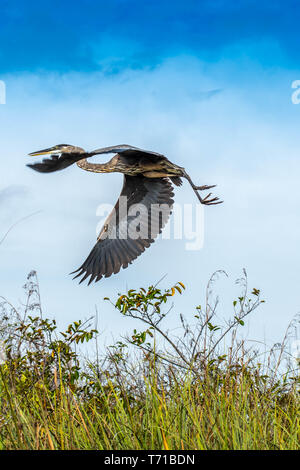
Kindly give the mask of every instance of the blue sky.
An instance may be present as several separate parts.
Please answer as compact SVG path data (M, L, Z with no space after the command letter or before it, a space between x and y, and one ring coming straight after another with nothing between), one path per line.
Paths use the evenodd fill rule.
M36 268L40 279L43 303L46 314L58 318L64 323L93 314L97 305L101 318L100 326L106 338L130 330L131 324L101 300L106 296L114 297L125 288L151 284L167 273L162 285L167 286L179 280L188 286L187 294L176 302L176 310L192 318L194 305L203 304L206 284L213 271L224 268L231 277L217 285L224 307L221 317L229 315L232 296L238 294L234 282L244 267L248 271L250 285L261 288L268 302L250 324L249 337L267 339L270 343L280 341L289 322L299 310L300 220L299 213L299 141L300 105L291 104L292 81L300 79L298 30L300 8L296 2L208 1L115 1L99 2L86 0L74 2L62 1L44 2L2 1L0 37L0 80L5 80L7 92L6 105L0 105L1 157L4 169L0 184L0 221L2 234L18 219L36 211L40 213L18 225L1 246L0 294L17 304L22 297L22 288L27 272ZM89 149L109 145L128 143L164 153L175 162L185 167L198 184L218 184L216 191L225 201L224 206L205 209L205 240L203 249L198 252L186 252L182 240L159 240L128 269L93 286L79 286L68 276L86 257L95 241L95 230L99 220L95 213L100 202L113 203L119 193L122 180L120 175L91 175L75 167L54 175L39 175L25 167L29 152L65 141ZM188 186L176 190L176 202L196 204L196 198Z
M80 0L76 2L58 0L40 2L35 0L28 2L21 0L1 0L1 30L0 35L1 51L0 55L2 72L37 71L92 71L101 69L101 62L105 62L109 59L118 59L110 71L115 72L129 65L133 68L153 67L161 62L164 58L182 53L190 53L209 62L223 56L227 46L246 42L253 43L253 58L271 66L278 66L277 57L273 55L272 51L260 50L259 43L263 41L276 42L283 51L282 63L291 65L299 61L298 30L300 10L297 1L263 1L182 0L155 0L148 1L124 0L97 1L93 0Z

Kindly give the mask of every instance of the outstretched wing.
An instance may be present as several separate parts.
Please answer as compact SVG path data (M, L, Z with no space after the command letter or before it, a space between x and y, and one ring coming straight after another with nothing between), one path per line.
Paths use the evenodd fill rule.
M136 157L140 157L148 155L149 156L161 158L166 158L162 154L155 152L150 151L141 149L130 145L124 144L120 144L122 145L113 146L97 149L89 153L90 156L95 155L102 154L115 153L121 154L127 157L132 157L130 156Z
M107 219L101 231L96 244L82 266L71 274L78 273L75 278L83 276L80 283L90 276L89 283L99 281L103 276L108 277L119 272L121 267L125 268L147 249L161 231L168 220L171 213L174 194L172 184L166 179L159 178L149 179L142 176L131 176L125 175L123 188L119 198L113 210Z
M82 148L80 153L72 150L79 148L77 147L62 144L52 148L30 154L31 156L49 153L50 157L44 159L40 162L26 165L38 172L47 173L58 171L64 169L77 162L85 158L88 158L100 154L109 154L113 153L117 154L121 154L127 157L139 158L147 156L153 159L164 159L165 157L158 153L145 150L125 144L97 149L91 152L84 152ZM59 147L70 148L69 152L59 152ZM50 153L53 148L53 154Z

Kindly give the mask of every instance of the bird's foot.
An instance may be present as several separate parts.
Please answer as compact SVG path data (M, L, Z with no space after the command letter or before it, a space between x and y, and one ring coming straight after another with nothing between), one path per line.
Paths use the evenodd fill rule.
M209 197L213 194L211 193L209 193L205 198L201 198L199 195L200 202L204 205L215 205L223 203L223 201L220 201L218 197L215 197L211 198Z
M188 180L196 195L201 204L206 205L215 205L223 203L223 201L220 201L218 197L212 197L211 199L211 193L210 193L206 196L203 199L200 195L199 191L208 190L215 187L217 185L210 185L196 186L193 182L188 174L184 171L183 176Z

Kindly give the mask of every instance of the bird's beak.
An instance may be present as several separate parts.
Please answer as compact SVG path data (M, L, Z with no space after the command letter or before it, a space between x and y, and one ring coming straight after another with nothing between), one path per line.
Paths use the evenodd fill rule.
M30 153L27 155L32 156L47 155L57 153L61 153L62 149L57 146L56 146L49 148Z

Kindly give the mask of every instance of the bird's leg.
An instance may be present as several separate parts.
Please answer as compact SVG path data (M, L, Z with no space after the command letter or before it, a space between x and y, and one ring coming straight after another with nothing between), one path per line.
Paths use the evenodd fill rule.
M208 190L214 187L216 187L216 185L203 185L201 186L194 186L193 190L194 189L203 191L201 190Z
M188 175L185 171L183 176L187 179L201 204L208 205L214 205L222 203L224 201L219 201L219 197L210 198L211 194L210 192L206 197L202 198L198 192L200 190L207 190L211 188L216 186L217 185L213 185L207 186L209 185L200 186L196 186L192 181L189 175Z

